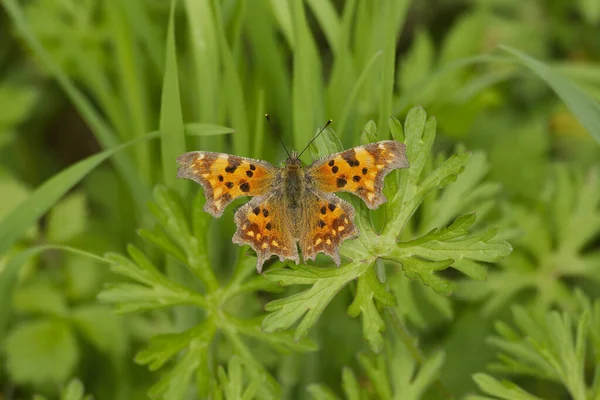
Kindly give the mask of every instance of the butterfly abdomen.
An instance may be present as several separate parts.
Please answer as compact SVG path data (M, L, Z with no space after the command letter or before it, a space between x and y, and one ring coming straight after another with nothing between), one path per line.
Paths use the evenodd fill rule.
M289 166L285 168L284 177L284 188L283 192L285 197L285 201L291 209L295 210L299 208L301 204L301 200L303 197L305 188L304 187L303 176L304 174L301 168L298 168L294 166Z

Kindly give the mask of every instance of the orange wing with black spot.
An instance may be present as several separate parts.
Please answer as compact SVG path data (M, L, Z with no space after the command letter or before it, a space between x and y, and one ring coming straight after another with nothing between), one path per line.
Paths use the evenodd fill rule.
M237 229L232 242L242 245L248 244L257 252L257 271L261 273L263 263L273 255L277 255L281 261L289 259L299 262L299 258L295 239L290 229L294 225L287 214L282 202L273 195L269 197L265 196L256 197L236 211L234 219Z
M316 189L323 192L334 192L343 191L352 193L362 198L370 209L375 209L387 200L382 192L385 175L394 169L410 167L406 155L406 148L404 144L396 141L387 140L356 147L327 157L316 161L308 167L308 172L314 180Z
M322 252L332 257L336 264L340 265L339 247L344 240L353 238L358 235L358 231L353 222L354 216L354 209L349 203L330 193L323 193L319 196L315 195L315 198L307 203L311 205L306 211L303 220L308 221L308 225L301 227L306 231L301 234L300 241L300 245L304 261L315 258L318 253Z
M268 192L276 175L277 170L271 163L221 153L197 151L181 154L177 159L179 166L177 177L190 179L195 181L203 186L206 198L205 211L216 217L220 217L228 204L239 196L259 196Z

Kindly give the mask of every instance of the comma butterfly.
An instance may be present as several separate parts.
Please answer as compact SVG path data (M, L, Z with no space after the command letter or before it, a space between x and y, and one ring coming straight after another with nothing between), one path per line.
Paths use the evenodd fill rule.
M222 153L195 151L180 155L177 159L179 166L177 177L191 179L202 185L207 199L204 210L215 217L220 217L228 204L240 196L253 196L251 200L236 211L234 218L237 228L232 242L242 245L248 244L257 252L257 269L260 274L264 262L274 254L282 261L290 259L299 264L298 242L304 260L314 259L318 253L322 252L332 257L336 264L340 265L339 247L344 240L355 238L359 232L353 222L355 211L351 205L334 194L341 191L349 192L361 198L371 210L387 201L382 192L385 176L394 169L409 167L405 145L396 141L386 140L360 146L316 160L310 166L303 166L299 158L302 153L291 152L283 167L278 168L267 162Z

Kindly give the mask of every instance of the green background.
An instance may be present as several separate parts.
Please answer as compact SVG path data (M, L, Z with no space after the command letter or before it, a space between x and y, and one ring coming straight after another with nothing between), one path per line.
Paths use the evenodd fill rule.
M3 0L0 4L0 398L125 399L260 398L313 399L600 399L600 247L600 39L600 2L593 0L83 0ZM333 123L302 158L304 162L343 149L391 137L406 143L411 167L386 178L387 205L371 212L354 199L361 236L340 249L344 260L339 269L324 255L306 267L270 262L264 275L256 275L254 254L231 243L234 210L244 202L237 200L219 220L205 214L201 186L176 178L176 156L188 150L210 150L267 160L276 165L286 157L283 147L302 149L329 118ZM271 115L272 130L263 114Z

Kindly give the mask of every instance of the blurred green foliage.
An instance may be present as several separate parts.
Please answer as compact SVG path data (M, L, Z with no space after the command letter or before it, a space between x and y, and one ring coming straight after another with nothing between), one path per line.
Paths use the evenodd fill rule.
M205 399L597 399L600 392L600 306L600 41L600 3L595 0L251 0L2 0L0 18L0 399ZM263 276L255 274L253 254L232 244L234 203L218 221L202 211L204 199L201 187L176 179L176 156L188 150L220 151L277 162L286 157L279 140L296 149L304 146L330 117L334 124L309 149L313 159L348 147L391 137L406 143L411 168L389 174L384 189L389 202L374 212L352 198L361 235L340 249L346 261L337 269L326 256L307 266L271 262ZM275 129L265 127L264 113L270 113Z

